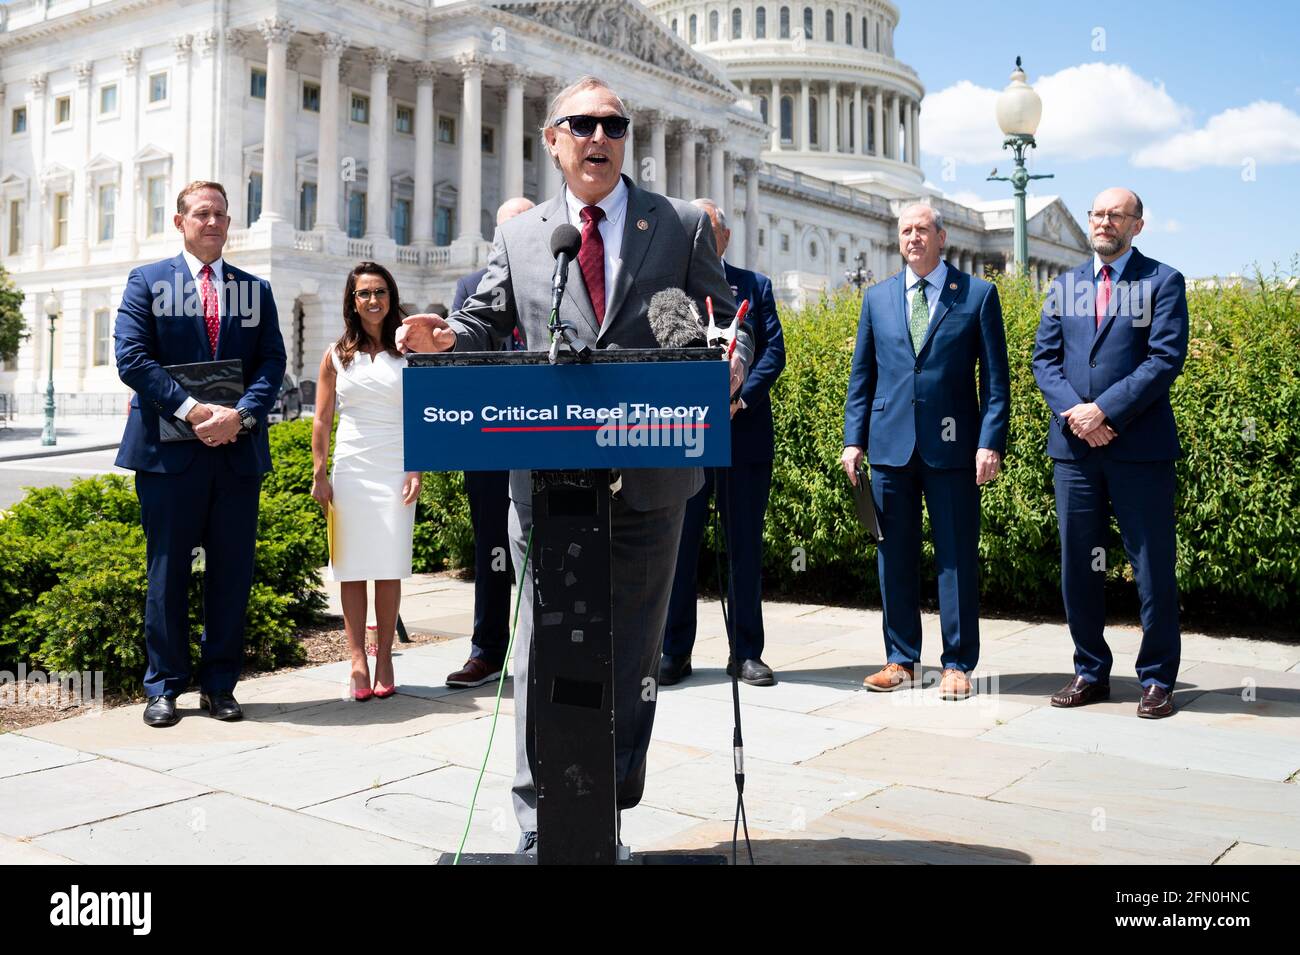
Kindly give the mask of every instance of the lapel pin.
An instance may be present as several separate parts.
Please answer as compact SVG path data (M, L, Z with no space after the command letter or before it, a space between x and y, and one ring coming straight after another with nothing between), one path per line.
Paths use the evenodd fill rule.
M649 229L649 224L647 220L643 219L639 219L636 224L636 227L641 231L645 231Z
M234 281L234 277L233 273L227 273L226 277L228 281Z
M949 289L951 290L955 290L959 287L958 286L956 282L951 282L949 285Z

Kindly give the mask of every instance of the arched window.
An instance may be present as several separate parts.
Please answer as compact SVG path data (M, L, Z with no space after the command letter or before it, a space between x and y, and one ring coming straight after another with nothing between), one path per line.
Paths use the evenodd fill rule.
M853 21L851 13L845 13L845 41L847 45L853 45Z
M680 35L679 28L679 23L678 19L674 17L671 21L671 31L676 35Z
M782 143L788 144L793 142L794 125L793 120L793 98L789 95L780 97L780 138Z
M780 10L779 19L779 39L790 39L790 8L784 5Z
M805 7L803 14L803 27L805 39L811 40L813 37L813 11L811 7Z
M818 101L816 97L809 97L808 135L810 145L818 143Z
M834 12L827 9L825 17L826 34L824 38L826 42L834 42Z
M755 39L766 39L766 8L761 6L757 8L755 16Z
M688 36L688 43L695 44L698 38L698 15L692 14L689 19Z
M864 49L869 49L869 32L868 21L866 17L862 17L861 24L861 44Z
M739 39L742 37L742 11L738 6L732 9L731 18L731 39Z
M864 121L864 136L866 140L867 151L874 154L876 150L874 133L875 125L874 117L875 113L874 106L868 106L866 109L866 115Z
M709 42L717 42L720 38L720 20L718 10L710 11L709 18Z

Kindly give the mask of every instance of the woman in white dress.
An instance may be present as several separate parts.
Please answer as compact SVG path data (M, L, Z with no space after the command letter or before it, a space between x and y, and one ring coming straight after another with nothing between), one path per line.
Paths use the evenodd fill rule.
M399 609L401 579L412 574L412 535L421 474L403 470L402 371L407 362L395 345L395 332L401 321L397 286L390 272L374 262L362 262L349 274L344 293L344 333L325 351L319 371L312 442L314 472L311 496L328 511L333 510L333 542L327 579L340 582L345 628L351 654L351 693L356 701L390 696L396 691L391 652ZM372 691L365 643L368 580L373 580L378 643ZM326 473L331 430L336 409L339 417L331 472Z

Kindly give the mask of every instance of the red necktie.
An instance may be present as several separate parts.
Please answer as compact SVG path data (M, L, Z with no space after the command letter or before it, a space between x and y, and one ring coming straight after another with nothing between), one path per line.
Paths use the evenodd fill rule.
M200 272L200 292L203 306L205 323L213 358L217 356L217 348L219 328L219 315L217 295L212 279L213 271L210 265L205 264Z
M1108 315L1108 308L1112 293L1111 268L1108 264L1102 266L1102 282L1097 286L1096 303L1096 326L1099 330Z
M578 257L579 263L585 284L594 309L598 325L602 325L605 314L605 270L604 245L598 226L605 213L601 207L589 205L581 209L580 216L583 222L582 242Z

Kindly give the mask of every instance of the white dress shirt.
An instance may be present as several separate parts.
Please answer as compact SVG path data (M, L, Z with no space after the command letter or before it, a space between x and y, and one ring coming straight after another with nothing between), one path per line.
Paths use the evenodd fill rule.
M910 318L916 283L924 278L924 288L931 322L933 320L938 301L942 292L948 269L946 263L941 260L936 268L923 277L914 273L910 265L906 267L905 272L907 314Z
M605 211L605 215L598 225L604 248L605 272L605 305L607 310L618 270L621 266L621 250L628 195L626 184L621 177L617 184L606 197L596 204ZM584 224L580 214L587 204L575 196L566 186L565 196L568 213L568 221L581 231Z
M219 320L223 315L224 262L219 256L211 265L213 274L212 278L216 291L218 314ZM197 292L201 284L200 273L205 264L187 249L182 249L182 255L190 271ZM174 413L175 417L184 421L197 402L191 395L187 397Z

